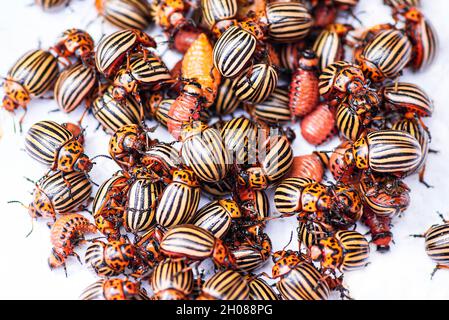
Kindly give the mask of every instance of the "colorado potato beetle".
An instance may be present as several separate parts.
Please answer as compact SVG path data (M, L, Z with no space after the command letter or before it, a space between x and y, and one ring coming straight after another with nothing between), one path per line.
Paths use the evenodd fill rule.
M249 298L250 290L247 282L244 277L237 272L232 270L226 270L217 273L210 278L203 284L200 296L196 300L246 300Z
M240 210L239 206L236 201L224 199L214 201L207 204L198 211L195 214L191 223L197 226L209 231L217 238L223 238L231 227L232 220L242 218L242 214Z
M158 264L153 271L151 279L151 284L154 294L154 299L159 300L184 300L189 297L193 290L194 282L192 269L188 267L184 260L178 260L166 259Z
M160 197L162 193L162 185L158 182L153 182L152 179L138 179L130 186L127 197L128 201L125 208L123 219L126 230L135 234L139 232L146 231L148 230L153 222Z
M117 101L114 97L112 92L114 87L110 86L103 94L93 101L91 108L93 115L108 134L113 134L120 128L126 125L133 124L141 124L144 118L144 111L142 105L132 96L127 96L123 101Z
M108 277L120 274L125 272L127 268L131 267L133 264L137 264L138 260L135 247L130 243L126 241L123 239L113 241L106 243L99 240L96 240L87 248L85 256L85 262L94 270L97 275L104 277Z
M132 28L142 30L146 29L149 25L151 21L150 13L151 9L149 3L144 0L96 0L95 5L99 15L112 24L123 29Z
M235 267L235 258L233 255L220 239L217 238L208 231L202 228L189 224L172 226L164 235L160 244L161 252L165 254L166 256L174 258L184 258L193 261L201 261L211 257L216 265L231 268Z
M203 123L199 122L194 122L193 124L184 127L181 137L182 143L181 156L185 165L191 168L198 178L203 181L210 182L217 182L225 177L229 169L231 163L229 153L225 146L222 138L218 130L209 127Z
M83 172L89 172L92 168L92 163L88 156L84 154L84 147L71 132L58 123L51 121L41 121L32 125L27 134L25 140L25 150L35 160L47 166L52 170L59 170L67 173L72 171Z
M130 54L134 52L145 52L142 48L149 47L156 48L156 43L153 38L141 31L136 29L126 29L124 30L115 32L103 38L101 42L98 44L95 55L95 60L98 71L105 75L107 77L111 77L120 67L125 58Z
M84 173L72 172L65 174L61 171L57 171L49 174L36 183L35 189L33 192L33 199L28 207L29 213L32 218L36 218L41 217L56 220L57 215L62 215L76 212L85 208L92 191L92 187L90 182Z
M361 67L368 78L375 82L381 82L388 78L394 78L398 76L404 68L410 61L412 57L412 45L406 34L400 30L390 29L392 30L381 30L371 41L367 43L360 55L355 56L356 61L361 65Z
M143 288L141 288L140 283L129 280L124 280L117 278L110 279L101 279L90 285L83 291L80 297L81 300L148 300L148 296Z
M278 82L278 73L270 64L263 63L259 64L256 64L243 71L239 77L234 80L233 87L233 91L237 98L242 102L261 103L270 97L270 96L274 91Z
M393 15L398 21L402 16L405 21L405 27L406 33L412 44L412 57L410 63L414 71L422 70L432 64L436 56L438 49L438 40L436 32L429 20L425 18L421 11L415 7L405 7L395 9Z
M155 217L158 224L165 227L168 227L190 222L194 215L198 207L200 200L200 191L198 181L193 171L189 170L178 170L173 173L173 180L164 190L160 202L156 209Z
M69 114L85 101L86 105L90 105L90 99L92 99L93 90L94 90L98 83L98 78L96 72L92 68L81 63L72 66L61 73L55 85L54 91L55 99L60 109Z
M3 84L4 96L2 106L8 111L12 112L20 107L26 111L27 106L30 102L32 98L40 97L52 88L59 74L58 60L49 52L41 50L32 50L23 55L8 72ZM20 120L20 124L23 122L24 114Z
M339 270L342 272L357 270L366 266L369 255L369 244L365 237L356 231L337 231L333 236L320 240L318 244L311 247L310 250L312 260L319 261L323 269Z

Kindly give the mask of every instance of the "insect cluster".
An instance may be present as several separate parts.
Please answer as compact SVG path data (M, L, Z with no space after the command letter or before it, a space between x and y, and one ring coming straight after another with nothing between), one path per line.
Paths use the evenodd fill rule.
M31 203L27 207L32 218L50 220L52 249L48 260L51 268L66 267L69 256L79 256L74 250L78 244L88 243L83 261L101 278L82 293L81 299L204 299L304 300L327 299L333 290L349 297L342 281L344 273L363 268L368 262L371 242L354 228L360 221L370 228L372 242L380 250L389 250L392 240L391 219L403 213L410 204L409 188L402 179L417 172L422 182L431 137L423 118L432 116L433 102L420 86L399 80L405 67L417 72L431 64L437 51L437 37L418 0L384 1L390 6L395 23L360 28L336 22L352 16L358 0L265 1L203 0L194 3L184 0L96 0L98 15L121 29L104 37L96 44L88 32L78 29L66 30L51 48L28 51L9 71L3 83L5 110L27 109L31 101L53 89L56 103L63 112L69 113L85 104L85 114L91 114L110 136L108 155L120 168L97 188L89 214L80 214L88 208L94 188L88 174L96 166L84 150L85 137L82 122L60 124L46 119L33 124L25 135L26 153L50 169L36 184ZM270 220L297 216L297 249L274 251L265 227ZM157 42L143 30L152 23L157 24L168 38L170 48L184 55L181 61L170 71L155 50ZM331 152L321 151L295 157L292 142L298 134L287 125L299 122L301 137L316 147L338 135L342 143ZM437 239L442 233L434 228L426 233L427 249L442 267L449 264L437 251L448 247ZM174 141L159 141L144 120L153 119L168 130ZM205 281L200 266L207 258L213 261L215 273ZM69 4L65 1L35 1L43 9ZM274 264L271 275L256 271L271 259ZM267 189L274 189L274 208L270 208ZM211 200L200 209L200 196L206 196ZM250 116L233 116L241 108ZM324 181L328 170L335 181ZM89 232L95 239L84 239Z

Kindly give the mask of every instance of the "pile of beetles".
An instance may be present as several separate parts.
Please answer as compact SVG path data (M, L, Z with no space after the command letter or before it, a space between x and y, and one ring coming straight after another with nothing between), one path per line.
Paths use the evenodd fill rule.
M25 135L25 152L50 170L36 183L31 203L27 208L32 218L49 221L52 251L48 259L50 268L65 268L74 255L100 277L81 294L82 299L318 300L327 299L332 291L338 291L343 299L351 297L343 282L344 273L363 268L368 262L371 241L380 250L387 251L392 241L391 219L403 213L410 204L409 188L402 179L416 173L425 185L424 172L431 136L423 118L432 116L433 100L416 84L401 82L402 71L407 68L417 72L431 64L438 50L435 31L420 9L420 0L384 0L391 9L394 23L365 27L336 22L353 16L358 0L267 1L259 0L95 0L99 17L118 27L119 31L104 36L97 45L85 30L67 29L49 50L32 50L20 58L5 77L3 107L9 112L27 108L31 101L53 90L56 103L66 114L84 105L86 110L77 124L44 120L33 124ZM109 156L121 169L100 185L92 201L93 183L88 175L95 163L84 151L85 132L82 125L83 116L93 116L110 137ZM297 249L273 252L269 235L264 231L269 220L297 217ZM443 269L449 265L449 225L445 222L425 232L427 253ZM152 22L161 28L170 48L184 56L170 71L155 50L157 42L144 31ZM319 146L338 135L342 143L332 151L320 151L295 157L291 144L297 133L287 125L299 122L301 135L310 144ZM159 141L144 120L153 119L168 130L174 141ZM67 5L69 0L35 0L44 9ZM214 263L214 273L206 279L202 262L209 259ZM369 227L371 240L355 230L359 221ZM274 263L271 275L258 271L270 258ZM82 258L74 250L82 244L88 247ZM208 196L209 203L199 209L200 197ZM276 214L270 215L270 200L274 201ZM327 170L334 179L324 179Z

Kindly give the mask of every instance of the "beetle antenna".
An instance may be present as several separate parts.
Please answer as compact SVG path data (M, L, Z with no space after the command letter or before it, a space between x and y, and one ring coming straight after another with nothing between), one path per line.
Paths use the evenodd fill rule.
M94 160L98 158L106 158L110 160L113 160L110 156L106 155L98 155L90 159L93 160Z
M31 222L31 229L25 237L26 238L27 238L31 235L34 230L34 220L32 217Z
M285 250L291 243L293 239L293 232L292 230L289 241L283 248L282 251L286 251Z
M27 177L23 177L24 179L33 184L36 184L36 182L31 179Z
M448 223L448 220L445 219L443 214L441 212L437 211L437 213L441 219L442 219L443 223Z

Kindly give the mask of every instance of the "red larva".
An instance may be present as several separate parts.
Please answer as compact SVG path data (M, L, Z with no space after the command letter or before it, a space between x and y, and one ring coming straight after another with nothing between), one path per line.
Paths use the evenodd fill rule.
M179 140L180 138L183 125L187 124L195 120L198 120L200 116L201 106L201 96L202 90L198 87L192 84L189 84L184 86L181 93L173 103L170 108L168 115L167 123L167 127L169 131L175 139Z
M370 229L371 237L371 242L377 246L377 251L388 251L390 248L390 244L392 241L392 234L390 230L391 217L387 216L378 216L368 208L365 206L363 215L362 220L366 226Z
M318 61L315 54L312 51L306 50L302 54L299 60L298 67L292 78L290 86L290 94L289 96L290 100L289 105L292 115L292 116L301 117L305 116L314 110L319 101L319 83L317 71Z
M189 29L182 29L176 32L174 39L173 45L174 49L175 49L181 53L186 53L186 51L190 48L191 44L195 41L202 32L201 30L196 30L192 28L187 28Z
M288 178L294 177L297 178L309 178L314 180L317 182L321 182L323 178L325 169L324 164L321 158L317 154L313 153L313 154L306 155L294 157L292 167L287 177Z
M335 115L326 104L321 104L311 113L304 118L301 122L301 132L304 139L311 144L318 146L324 143L330 139L334 136L336 132L335 123Z
M92 224L83 216L79 214L69 214L58 219L53 225L51 229L51 242L53 246L52 253L48 261L51 269L63 266L65 269L65 261L67 257L74 254L74 247L82 238L84 233L94 233L97 231L96 227Z

